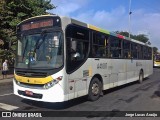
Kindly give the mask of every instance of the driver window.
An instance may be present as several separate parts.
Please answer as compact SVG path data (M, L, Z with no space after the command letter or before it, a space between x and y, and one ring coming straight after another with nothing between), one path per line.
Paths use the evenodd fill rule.
M85 52L87 44L84 44L86 43L81 41L77 41L73 40L75 41L71 41L71 60L77 60L75 61L83 60L85 57L87 53Z
M66 30L66 37L67 42L66 46L67 50L67 72L69 72L69 73L77 69L84 63L86 59L89 52L89 30L83 27L73 25L69 25Z

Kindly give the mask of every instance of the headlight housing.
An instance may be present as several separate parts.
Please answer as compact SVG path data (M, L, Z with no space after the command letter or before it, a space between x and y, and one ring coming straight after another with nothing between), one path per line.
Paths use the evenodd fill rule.
M45 89L49 89L50 88L56 84L60 82L58 81L61 81L63 77L61 76L57 78L52 80L53 81L47 82L49 83L44 84L43 88Z

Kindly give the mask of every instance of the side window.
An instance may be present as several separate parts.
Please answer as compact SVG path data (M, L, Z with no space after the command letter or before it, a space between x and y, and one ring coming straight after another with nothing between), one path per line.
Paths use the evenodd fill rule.
M144 45L143 50L143 54L144 52L143 57L145 59L147 59L146 54L146 47Z
M153 59L152 58L152 48L145 46L144 49L144 59L149 60Z
M152 51L149 47L145 46L144 46L143 50L144 54L144 59L147 60L151 58L152 56L151 50Z
M149 47L149 60L152 60L152 48Z
M121 44L122 40L113 36L111 36L109 40L111 41L109 41L110 43L110 57L113 58L122 58L121 50L122 50L121 46L123 46Z
M137 45L137 49L138 59L143 59L143 46L141 45Z
M71 41L70 39L71 49L70 50L71 56L70 60L73 61L80 61L86 58L87 56L87 52L85 51L88 51L88 42L80 41L81 40L72 39Z
M73 25L69 25L66 30L66 47L67 53L66 51L67 61L67 72L70 73L76 70L77 69L84 63L88 56L89 50L89 30L85 28L78 26Z
M137 44L135 43L131 43L131 55L133 59L137 59L138 58L137 53Z
M92 56L95 57L102 57L103 58L108 57L108 36L103 34L94 32L93 35L93 39L92 52Z
M131 54L130 49L131 43L129 41L125 40L123 42L123 57L126 59L131 58Z

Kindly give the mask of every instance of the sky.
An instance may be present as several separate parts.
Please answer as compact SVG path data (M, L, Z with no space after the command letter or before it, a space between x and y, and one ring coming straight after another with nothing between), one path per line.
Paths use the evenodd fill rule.
M160 51L160 7L160 0L54 0L50 0L53 5L57 6L56 9L50 10L51 13L70 17L83 22L111 31L129 31L129 8L131 9L132 15L131 13L130 30L131 34L137 35L140 34L146 34L150 40L151 44L153 47L157 47ZM131 7L129 7L129 5L130 1L131 1Z

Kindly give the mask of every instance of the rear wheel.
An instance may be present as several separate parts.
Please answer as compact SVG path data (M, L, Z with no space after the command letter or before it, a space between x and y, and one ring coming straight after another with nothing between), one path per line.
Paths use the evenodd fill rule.
M139 83L142 83L144 78L144 75L142 69L139 74Z
M96 78L93 78L91 82L89 87L88 98L90 101L94 101L98 99L100 97L102 90L102 84L99 79L95 77Z

